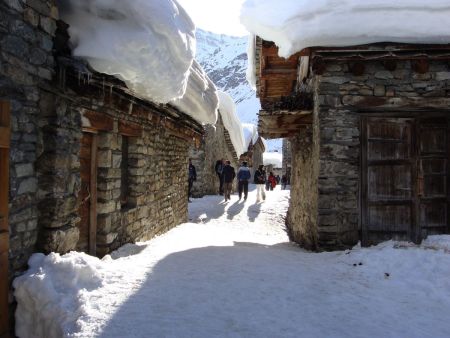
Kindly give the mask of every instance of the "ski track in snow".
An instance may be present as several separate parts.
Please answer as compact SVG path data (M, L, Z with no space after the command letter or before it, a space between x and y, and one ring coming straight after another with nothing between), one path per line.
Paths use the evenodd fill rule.
M44 264L15 283L19 287L25 281L35 279L33 285L41 298L46 296L37 286L49 279L56 285L61 282L59 297L46 299L45 308L23 317L18 313L18 325L25 329L25 322L31 319L30 334L22 337L37 337L36 332L43 332L43 337L284 337L448 337L450 330L447 318L450 311L450 269L449 258L450 236L433 236L420 247L406 243L386 242L371 248L356 247L352 250L326 253L310 253L289 242L285 231L284 220L288 205L289 191L276 190L267 192L267 199L262 203L256 204L255 186L251 185L248 200L238 202L236 193L227 204L221 196L206 196L189 204L189 221L148 242L127 245L102 260L74 252L61 257L75 272L74 261L85 263L102 282L84 285L77 290L65 286L55 263ZM74 314L70 319L53 313L54 318L45 318L45 310L52 307ZM37 323L50 322L45 332L39 331Z

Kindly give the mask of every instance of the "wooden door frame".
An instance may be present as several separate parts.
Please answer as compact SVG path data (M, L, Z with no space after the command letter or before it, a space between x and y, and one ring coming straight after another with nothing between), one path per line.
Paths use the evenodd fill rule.
M89 227L89 241L88 246L89 254L96 256L97 238L97 187L98 149L98 134L100 131L113 132L114 128L114 119L106 114L86 109L82 113L82 132L92 134L91 153L90 178L90 194Z
M8 102L0 101L0 338L5 338L9 337L9 307L8 303L9 283L9 273L8 268L9 262L8 258L9 246L8 198L9 196L9 158L10 136L10 106Z
M97 179L98 157L97 155L98 151L98 136L97 132L91 129L83 129L83 133L87 133L91 134L92 138L90 156L90 176L89 189L90 193L89 202L89 218L88 241L88 253L94 256L96 255L97 223Z
M415 160L412 166L412 183L413 203L411 231L411 239L418 244L422 239L422 232L421 225L419 221L420 217L420 199L417 192L418 170L420 154L418 139L420 134L419 131L420 123L416 123L422 118L424 113L429 117L447 117L447 142L448 160L450 160L450 112L426 110L427 111L417 111L409 112L399 111L377 112L360 112L360 168L359 172L360 176L359 202L360 214L359 228L361 229L361 242L362 246L369 246L367 205L368 201L368 190L367 173L363 172L367 169L367 148L368 144L367 133L367 122L368 118L389 118L394 119L409 118L414 119L412 130L415 136L411 140L411 149ZM450 233L450 172L447 176L447 232Z

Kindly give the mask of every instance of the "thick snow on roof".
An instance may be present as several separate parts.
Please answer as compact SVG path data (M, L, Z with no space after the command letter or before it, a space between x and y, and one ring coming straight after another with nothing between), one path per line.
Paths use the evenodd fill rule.
M249 123L242 123L243 130L244 136L245 147L247 150L250 144L250 143L255 144L258 138L258 133L256 125Z
M254 34L249 34L248 40L247 51L247 55L248 63L246 71L246 78L252 89L256 90L256 85L255 64L255 38L256 38Z
M427 43L450 43L450 27L447 22L450 15L450 5L448 0L432 0L424 2L423 0L343 0L339 1L331 0L246 0L241 10L241 21L251 33L259 35L264 39L275 42L279 48L280 56L286 57L307 47L318 46L344 46L380 42Z
M236 107L234 102L232 98L227 94L221 91L218 91L219 101L219 111L221 115L224 125L230 135L231 141L234 147L238 157L246 151L244 143L244 135L242 125L237 115L236 111Z
M174 0L131 0L127 1L119 0L93 0L87 1L68 0L60 2L60 10L61 18L70 25L69 31L74 55L87 60L96 71L112 75L122 79L137 96L159 103L166 103L173 99L182 97L185 92L191 66L195 53L195 26L183 8Z
M177 99L171 102L171 103L185 113L189 115L199 122L207 124L215 124L217 119L217 111L219 103L219 99L215 85L209 78L195 59L192 65L185 95L181 99Z
M276 152L264 152L263 155L263 164L266 165L272 165L276 168L282 168L282 153Z

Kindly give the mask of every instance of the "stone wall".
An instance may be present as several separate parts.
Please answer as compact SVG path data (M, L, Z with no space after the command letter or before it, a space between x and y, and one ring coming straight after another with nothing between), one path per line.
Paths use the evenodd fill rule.
M42 92L39 87L53 78L54 70L54 59L52 55L53 39L55 28L55 21L58 17L58 12L53 1L37 0L6 0L0 2L0 99L10 101L11 111L11 130L9 204L9 282L26 268L28 259L35 250L38 237L38 183L36 171L36 160L40 150L38 146L39 130L38 120L41 113ZM13 299L11 291L9 299L11 303ZM9 319L13 318L13 308Z
M292 154L291 143L289 139L283 139L282 144L282 174L286 176L288 184L290 184L291 171L292 165Z
M318 210L318 181L319 161L318 125L316 122L313 127L302 129L298 136L289 140L292 152L291 163L292 164L290 202L286 222L290 238L304 247L310 250L318 250L318 230L317 226Z
M388 70L385 63L381 61L365 61L363 75L355 75L352 71L352 62L327 62L324 74L315 78L314 86L315 98L315 110L318 115L318 120L320 139L320 169L318 177L318 248L323 249L336 249L349 247L357 243L360 236L360 208L359 204L360 178L360 112L416 112L449 111L450 77L450 68L448 62L429 61L429 67L420 73L416 71L415 61L397 61L393 70Z
M90 83L91 75L75 74L71 83L53 53L56 24L58 11L54 1L34 0L8 0L0 2L0 99L11 103L11 129L9 207L9 277L10 281L26 269L28 260L32 253L53 251L63 253L73 249L86 250L86 246L80 244L79 196L81 183L80 170L80 145L85 125L84 112L93 111L113 121L111 130L98 130L98 148L97 253L100 257L125 243L148 239L187 220L187 183L188 149L201 134L201 126L190 118L169 106L156 105L133 98L128 91L121 91L121 82L116 79L106 92L104 87ZM120 199L122 148L123 134L119 127L122 122L138 125L142 132L139 137L129 137L128 160L129 206L123 209ZM11 317L13 318L13 295L10 291Z
M189 152L197 172L197 180L194 184L192 190L193 197L201 197L205 195L214 195L219 193L219 182L217 174L215 172L215 165L217 160L221 159L230 160L232 166L236 169L236 173L239 166L237 158L232 148L226 138L226 130L223 123L219 113L218 121L214 127L209 125L205 127L205 136L201 145L200 148L191 147Z

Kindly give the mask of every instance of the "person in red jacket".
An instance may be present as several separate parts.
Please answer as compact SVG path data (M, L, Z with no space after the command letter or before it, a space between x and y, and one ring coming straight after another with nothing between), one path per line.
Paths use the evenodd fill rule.
M274 189L277 183L276 178L271 171L268 178L269 185L269 189L272 190Z

